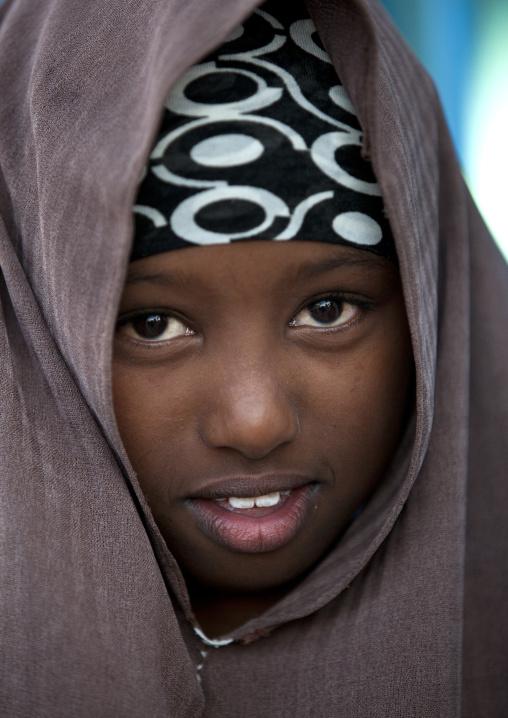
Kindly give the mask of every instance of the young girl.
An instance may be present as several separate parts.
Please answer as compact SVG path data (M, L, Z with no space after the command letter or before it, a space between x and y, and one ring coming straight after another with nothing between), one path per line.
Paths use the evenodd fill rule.
M504 716L506 701L506 458L506 270L464 187L431 83L408 52L379 5L358 0L285 4L272 0L256 10L252 2L71 2L4 2L0 38L2 213L0 240L2 323L2 670L0 706L5 716Z

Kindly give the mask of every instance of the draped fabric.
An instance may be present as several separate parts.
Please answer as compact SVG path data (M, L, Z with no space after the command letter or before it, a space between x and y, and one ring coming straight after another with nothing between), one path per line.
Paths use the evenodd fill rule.
M508 705L507 522L508 408L508 275L461 178L434 88L376 0L309 0L307 7L363 127L363 151L370 156L394 235L405 294L416 368L416 412L383 483L335 548L300 585L266 613L226 636L221 647L206 646L198 635L182 576L156 527L119 438L111 400L111 344L118 303L131 250L133 206L141 173L158 129L165 97L185 71L220 44L255 8L253 0L87 0L4 0L0 9L0 367L0 713L7 718L145 716L337 716L370 718L374 716L504 716Z

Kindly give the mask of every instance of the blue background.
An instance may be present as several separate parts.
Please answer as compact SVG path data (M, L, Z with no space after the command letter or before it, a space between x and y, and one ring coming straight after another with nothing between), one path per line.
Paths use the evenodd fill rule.
M466 179L480 209L504 253L508 258L508 224L505 211L508 195L508 181L505 177L508 163L508 47L508 0L382 0L393 19L436 83Z

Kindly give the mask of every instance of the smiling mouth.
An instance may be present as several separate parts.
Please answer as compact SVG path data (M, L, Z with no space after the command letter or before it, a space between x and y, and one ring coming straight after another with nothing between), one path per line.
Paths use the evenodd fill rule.
M247 490L237 491L231 486L227 496L207 497L199 496L188 501L187 505L196 519L202 532L216 543L233 551L248 553L261 553L278 549L290 542L299 534L315 504L317 484L309 482L291 489L286 488L256 495L247 495ZM220 491L218 486L211 494ZM231 495L239 492L243 495Z

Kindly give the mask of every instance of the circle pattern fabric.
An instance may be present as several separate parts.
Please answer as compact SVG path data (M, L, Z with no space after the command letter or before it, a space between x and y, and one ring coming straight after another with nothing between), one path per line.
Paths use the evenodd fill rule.
M256 239L321 241L356 246L396 260L395 250L380 191L369 161L361 156L362 131L347 93L339 80L303 3L296 2L285 8L268 1L228 37L224 45L184 74L168 97L159 134L142 180L135 208L135 235L132 260L172 249Z

